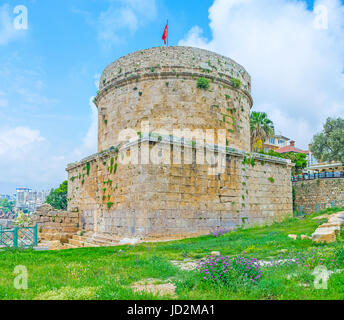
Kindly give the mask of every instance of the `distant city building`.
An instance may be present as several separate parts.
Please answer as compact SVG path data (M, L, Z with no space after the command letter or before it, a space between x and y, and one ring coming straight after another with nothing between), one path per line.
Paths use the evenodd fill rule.
M268 153L270 150L275 151L278 149L287 145L287 143L290 139L281 135L276 135L266 139L266 140L264 143L263 148L264 152Z
M32 189L28 188L17 188L16 191L16 208L19 210L27 210L30 212L34 212L38 206L42 205L46 200L47 194L48 196L49 191L33 191Z
M317 159L316 159L311 151L311 144L309 144L309 151L307 159L308 163L308 167L309 166L317 165L319 163Z

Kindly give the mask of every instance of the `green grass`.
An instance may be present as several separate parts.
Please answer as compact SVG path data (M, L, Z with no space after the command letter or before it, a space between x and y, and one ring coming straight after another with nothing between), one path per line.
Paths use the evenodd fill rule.
M314 245L311 240L291 240L287 234L311 235L321 222L311 219L317 215L339 211L341 209L329 209L300 219L291 218L281 223L277 223L270 226L244 229L216 238L211 235L177 241L158 243L144 243L134 247L130 246L99 248L88 248L40 252L28 250L23 251L7 250L0 252L0 299L145 299L165 299L169 298L140 293L134 293L129 286L137 281L152 278L163 281L168 279L176 284L176 292L178 299L344 299L344 272L331 276L327 290L316 290L313 285L312 270L303 266L294 265L275 267L263 267L262 279L255 285L234 287L216 286L202 280L198 271L182 271L171 263L170 260L198 259L203 258L212 251L220 251L222 255L236 256L245 251L247 256L265 260L278 259L282 255L287 253L308 252L313 249L323 249L329 251L343 247L344 239L340 238L337 244L325 245ZM13 272L16 265L22 265L27 267L29 278L27 290L16 290L13 285L15 276Z

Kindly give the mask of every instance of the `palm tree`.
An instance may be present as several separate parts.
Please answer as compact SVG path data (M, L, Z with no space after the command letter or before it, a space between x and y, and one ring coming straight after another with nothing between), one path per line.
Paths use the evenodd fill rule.
M265 112L252 112L250 116L250 121L251 143L251 150L253 151L257 151L258 147L257 146L257 142L260 141L263 143L269 137L274 135L274 126L272 121L270 120Z

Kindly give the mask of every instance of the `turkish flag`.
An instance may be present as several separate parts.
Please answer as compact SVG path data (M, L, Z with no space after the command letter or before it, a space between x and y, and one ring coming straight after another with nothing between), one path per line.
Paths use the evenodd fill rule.
M164 41L165 46L167 44L168 30L168 24L167 24L164 31L162 38Z

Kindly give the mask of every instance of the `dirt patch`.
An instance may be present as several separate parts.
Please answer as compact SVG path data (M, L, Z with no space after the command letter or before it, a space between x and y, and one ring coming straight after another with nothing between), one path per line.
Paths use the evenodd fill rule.
M142 292L151 293L155 295L165 296L166 295L170 296L172 298L177 298L175 291L176 289L175 285L169 280L163 282L159 279L146 279L133 284L132 284L131 288L132 288L134 292Z

